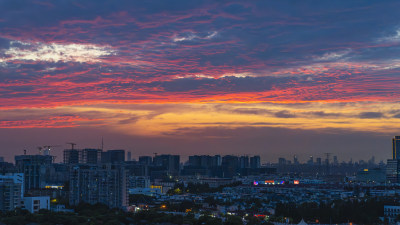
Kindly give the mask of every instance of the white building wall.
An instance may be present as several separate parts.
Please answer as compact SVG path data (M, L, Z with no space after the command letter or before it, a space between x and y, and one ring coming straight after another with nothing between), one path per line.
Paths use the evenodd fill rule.
M23 209L25 209L32 213L36 213L39 212L40 209L45 209L50 210L50 197L48 196L38 196L36 197L24 197L23 200Z

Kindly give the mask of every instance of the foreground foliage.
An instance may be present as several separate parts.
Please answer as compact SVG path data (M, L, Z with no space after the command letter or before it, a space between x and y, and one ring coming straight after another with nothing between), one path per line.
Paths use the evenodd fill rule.
M328 203L321 202L319 203L314 202L299 204L294 203L278 204L276 208L276 217L289 217L295 222L303 219L307 221L317 221L321 223L343 223L352 222L358 224L378 224L382 221L378 218L383 216L383 209L385 204L391 204L384 200L379 200L375 198L365 199L361 200L357 199L347 200L339 200Z
M43 210L36 214L32 214L25 210L18 209L10 212L0 213L0 224L13 225L39 224L42 225L80 225L78 224L93 225L101 224L108 225L129 224L136 225L159 224L172 224L180 225L184 224L193 225L201 225L205 224L214 225L242 225L243 223L241 217L232 216L228 216L224 223L222 219L209 216L202 216L196 219L193 214L179 215L175 215L154 211L155 210L143 211L135 214L116 209L109 209L107 206L99 204L94 205L82 204L75 208L75 213L57 213ZM255 223L255 219L250 218L251 224L263 224L258 221Z

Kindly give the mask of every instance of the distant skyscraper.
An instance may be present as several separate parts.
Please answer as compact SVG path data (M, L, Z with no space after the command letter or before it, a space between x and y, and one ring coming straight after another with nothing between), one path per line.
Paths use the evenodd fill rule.
M293 159L293 163L297 165L298 163L299 165L299 163L297 155L294 155Z
M261 163L260 156L252 156L254 157L250 157L250 168L254 169L259 168L261 167Z
M316 157L316 164L319 166L323 165L322 164L322 160L319 156L317 159Z
M333 163L335 166L339 164L339 162L337 156L333 156Z
M375 165L375 156L372 156L370 160L367 162L371 165Z
M0 157L0 162L4 162L4 157Z
M393 155L392 159L400 159L400 136L395 136L392 140Z
M241 156L239 159L240 168L249 168L249 157L247 156Z
M127 154L127 161L132 161L132 158L130 150Z
M278 164L281 165L279 166L286 165L286 163L287 163L285 158L279 158L278 160Z
M236 156L230 155L226 155L222 157L222 161L223 177L226 178L231 178L237 174L239 167L239 158Z
M308 162L307 162L309 165L313 165L314 163L313 156L310 156Z

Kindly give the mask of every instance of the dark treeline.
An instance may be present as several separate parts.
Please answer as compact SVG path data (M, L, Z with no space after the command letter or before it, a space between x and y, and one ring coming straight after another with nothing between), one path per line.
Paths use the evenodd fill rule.
M243 221L241 217L237 216L227 216L224 221L220 218L213 217L209 215L204 215L196 219L193 214L176 215L159 212L153 210L143 211L136 213L125 212L118 209L110 209L106 206L101 204L92 205L86 204L81 204L75 208L75 213L58 213L45 210L42 210L38 213L32 214L25 210L17 209L13 211L0 213L0 224L13 225L25 225L29 224L48 225L96 225L100 224L105 225L117 225L121 224L134 225L145 225L158 224L181 225L185 224L190 225L202 225L206 224L213 225L242 225ZM247 217L246 220L248 225L254 225L269 224L260 219L253 217Z
M235 182L231 184L223 185L220 186L215 188L210 187L208 183L203 184L197 183L193 183L189 182L186 187L183 183L179 183L175 184L174 188L169 191L168 194L175 194L190 193L194 194L211 193L222 192L223 188L228 187L233 187L243 184L240 182Z
M376 198L366 199L360 201L356 200L339 200L328 203L318 203L314 202L298 204L294 203L277 204L275 217L288 217L297 222L301 220L316 222L328 224L333 223L343 223L352 222L358 224L376 224L381 223L379 217L383 217L383 212L384 206L387 201L383 200L377 200Z

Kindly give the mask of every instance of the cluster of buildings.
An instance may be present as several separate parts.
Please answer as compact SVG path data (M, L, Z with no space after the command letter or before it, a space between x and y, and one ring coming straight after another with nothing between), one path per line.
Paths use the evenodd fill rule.
M36 213L41 209L45 209L50 210L50 196L24 196L24 173L14 173L12 174L0 175L0 211L10 211L16 208L20 208L28 210L32 213Z
M63 163L55 163L49 149L34 155L15 155L15 164L6 162L0 157L0 211L9 211L18 207L27 209L32 212L37 212L41 209L49 209L57 211L69 211L59 203L62 200L72 206L82 203L102 203L112 208L130 209L129 194L140 194L152 196L161 202L178 202L192 197L201 202L205 199L211 197L221 202L217 211L234 213L235 209L246 208L250 203L240 203L243 198L265 199L268 204L263 203L261 211L273 211L274 205L280 202L299 202L354 198L367 194L364 192L358 193L344 191L347 184L364 184L368 189L368 196L389 196L400 194L396 188L400 180L400 136L395 136L393 140L393 158L387 160L387 164L381 163L375 165L374 158L366 162L339 162L335 155L332 162L328 153L325 160L319 158L315 161L311 156L306 163L300 163L295 155L292 162L281 157L276 164L261 164L260 156L210 155L191 155L186 162L182 163L179 155L166 154L150 156L141 156L136 160L132 160L130 152L123 150L104 150L91 148L75 149L73 144L71 149L63 150ZM191 183L207 184L211 188L227 185L238 181L244 184L233 188L225 188L223 193L214 193L165 195L174 191L177 183L187 185ZM227 202L236 202L229 208ZM204 201L204 208L210 207ZM383 183L386 190L381 189Z
M400 136L395 136L392 140L392 159L388 159L387 162L387 180L393 183L399 183L400 181Z
M50 201L54 206L61 199L67 199L70 206L84 202L92 204L99 203L105 204L112 208L126 208L129 204L129 194L163 195L173 187L178 179L188 180L195 183L206 183L213 187L217 187L221 185L231 183L233 177L250 174L274 173L277 169L262 167L259 156L216 156L190 156L188 161L184 166L180 161L180 156L167 154L150 156L141 156L136 160L132 160L130 153L126 154L125 150L106 150L89 148L81 149L74 149L74 144L71 148L63 151L63 163L54 163L54 156L50 155L50 150L46 150L35 155L15 155L15 164L2 161L0 165L0 174L4 174L0 179L0 196L6 196L0 199L0 210L5 211L20 207L30 207L31 203L26 203L26 199L34 197L32 201L39 205L31 206L37 210L44 208L50 210ZM48 203L45 207L42 202Z

